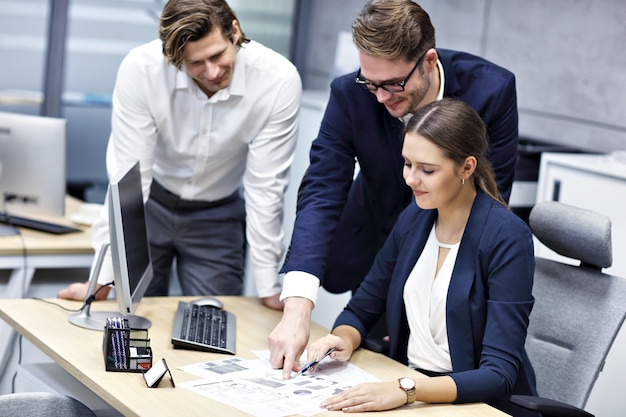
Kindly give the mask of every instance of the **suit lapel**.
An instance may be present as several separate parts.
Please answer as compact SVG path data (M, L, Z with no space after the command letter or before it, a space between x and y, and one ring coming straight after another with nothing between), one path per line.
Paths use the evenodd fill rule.
M448 55L449 51L437 49L439 59L443 67L444 75L445 79L444 88L444 97L451 97L458 98L457 93L460 88L456 74L453 64Z
M472 291L476 288L484 288L483 283L476 283L478 271L477 253L480 241L487 219L492 200L479 191L474 202L472 209L460 246L450 283L447 300L447 315L448 337L453 368L456 371L460 370L473 369L475 365L472 358L476 357L474 338L474 332L467 329L474 329L477 319L476 312L472 304L473 296ZM479 306L480 313L485 314L485 308ZM481 300L486 297L480 296Z

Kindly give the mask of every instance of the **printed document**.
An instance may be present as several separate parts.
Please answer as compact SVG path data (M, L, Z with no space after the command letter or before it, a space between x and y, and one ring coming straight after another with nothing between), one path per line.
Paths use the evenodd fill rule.
M294 415L311 416L326 410L319 407L325 399L361 382L378 381L378 379L349 362L340 362L325 358L318 366L318 371L295 377L286 380L282 380L282 370L273 369L269 362L269 351L254 351L259 360L247 360L237 357L230 357L226 359L201 363L180 367L181 370L198 376L202 379L187 382L177 385L195 392L258 417L277 417Z

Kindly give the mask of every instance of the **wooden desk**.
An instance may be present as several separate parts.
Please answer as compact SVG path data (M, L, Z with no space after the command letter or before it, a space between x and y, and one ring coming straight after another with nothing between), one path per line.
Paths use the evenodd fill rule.
M70 324L67 319L69 313L56 306L32 299L16 300L0 300L0 317L86 386L125 416L193 416L203 409L208 415L249 416L245 413L182 388L172 388L166 377L158 388L148 389L139 373L105 372L102 350L102 332L83 329ZM171 330L178 300L189 300L194 297L157 297L143 299L137 313L153 321L149 333L154 361L165 358L176 382L194 380L198 377L179 371L177 367L206 361L223 359L225 355L172 348L170 340ZM223 301L226 309L237 315L237 356L247 359L257 359L250 351L267 349L267 336L280 319L281 313L264 308L256 298L238 297L216 297ZM484 404L450 405L414 404L391 411L376 413L375 416L400 415L447 416L506 416L502 412ZM351 362L384 381L404 376L425 377L383 355L360 349L353 357ZM116 309L114 300L93 303L92 311ZM320 337L329 331L312 323L312 337ZM69 308L78 308L80 303L57 299L51 300ZM337 413L325 412L321 416L337 416Z
M60 235L56 235L24 228L18 228L21 234L8 236L0 236L0 269L11 270L5 291L0 294L0 298L22 298L26 296L36 270L41 269L49 269L90 268L93 258L93 250L90 237L90 228L86 226L79 226L70 221L70 216L78 211L81 202L74 198L66 197L66 214L65 218L53 217L37 217L43 220L63 224L79 228L81 232ZM7 325L0 324L0 376L5 367L9 350L14 346L15 334Z
M77 225L70 220L70 216L78 211L81 201L67 196L66 201L66 216L62 218L56 217L37 217L42 220L67 225L78 228L81 232L58 235L18 227L20 234L8 236L0 236L0 269L11 269L12 272L7 291L2 297L7 298L20 298L24 296L27 289L37 268L90 268L94 252L92 247L89 227Z

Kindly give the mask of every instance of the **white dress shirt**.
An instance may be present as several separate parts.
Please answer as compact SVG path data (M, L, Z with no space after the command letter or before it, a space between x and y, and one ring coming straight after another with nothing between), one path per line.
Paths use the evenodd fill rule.
M301 81L295 66L279 54L254 41L244 44L237 53L232 82L208 99L183 68L179 71L163 57L161 40L156 40L131 50L120 65L113 94L112 129L106 153L107 172L110 177L130 162L140 160L144 201L148 198L152 178L184 199L214 201L229 196L243 185L246 208L246 234L249 250L248 276L254 279L258 296L265 297L280 292L278 269L284 251L282 225L284 192L287 186L297 138L298 114L302 91ZM109 240L107 206L92 229L92 241L96 249ZM112 281L112 262L106 261L99 279L100 283Z

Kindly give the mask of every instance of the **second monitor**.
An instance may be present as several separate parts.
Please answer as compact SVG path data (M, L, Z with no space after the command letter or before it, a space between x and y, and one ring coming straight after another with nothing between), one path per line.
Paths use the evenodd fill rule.
M0 112L0 193L2 209L10 214L27 215L63 216L66 190L66 119L5 112Z
M107 317L119 316L129 319L129 327L144 329L150 327L150 321L135 314L136 309L153 277L153 273L147 231L139 162L135 162L111 178L105 204L108 209L110 243L103 245L94 261L90 274L90 282L85 305L82 311L69 317L70 322L79 326L97 330L103 330ZM90 298L95 292L96 285L102 264L105 260L107 250L110 251L113 265L115 292L118 308L118 312L90 312Z

